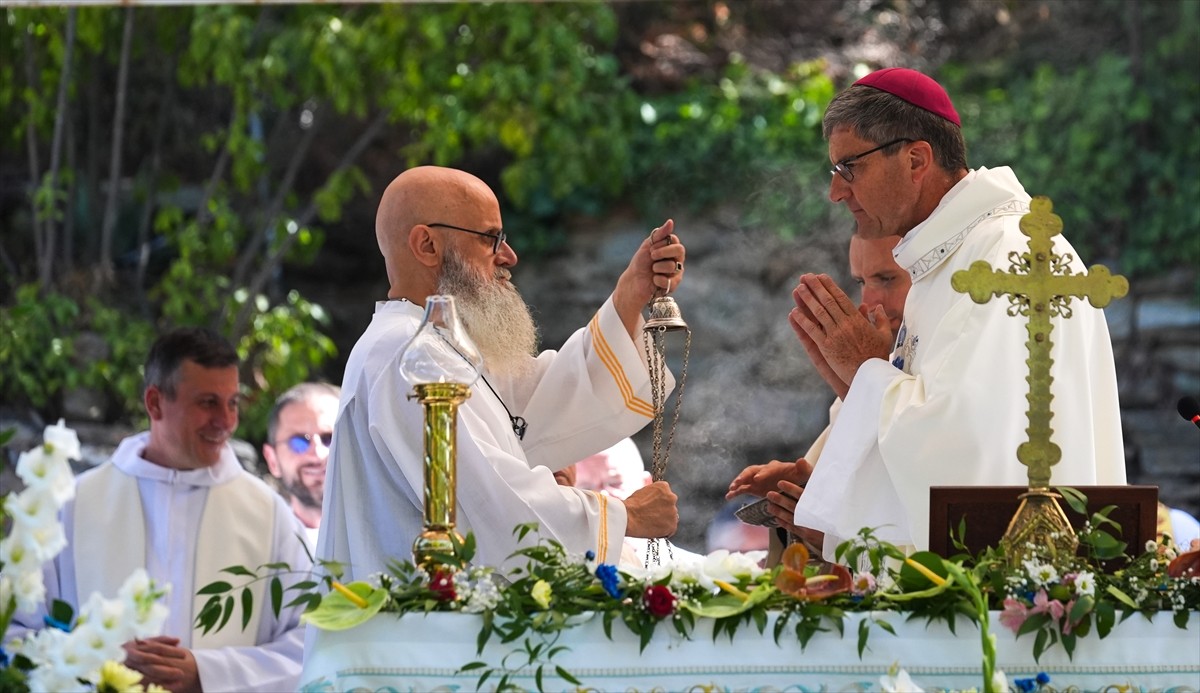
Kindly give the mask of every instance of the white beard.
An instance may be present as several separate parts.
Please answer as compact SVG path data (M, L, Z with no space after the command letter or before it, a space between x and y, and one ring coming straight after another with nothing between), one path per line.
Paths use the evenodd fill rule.
M533 370L538 347L539 334L527 304L513 286L506 282L510 275L506 269L498 268L494 277L489 278L469 268L453 250L448 249L443 264L437 292L454 296L459 314L466 330L483 357L488 371L498 376L519 377Z

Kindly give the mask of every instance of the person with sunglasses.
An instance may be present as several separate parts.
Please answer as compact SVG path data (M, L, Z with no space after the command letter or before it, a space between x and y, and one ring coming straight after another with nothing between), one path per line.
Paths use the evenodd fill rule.
M322 382L306 382L292 387L278 397L269 415L267 437L261 450L269 472L278 482L294 513L305 528L310 548L315 548L321 517L326 468L340 395L340 387Z
M792 295L796 305L788 318L807 354L844 402L817 464L795 505L795 525L822 532L825 557L864 527L874 527L879 539L920 549L928 546L930 485L1026 485L1028 471L1016 458L1017 447L1027 439L1027 321L1009 314L1010 302L998 298L982 305L951 287L951 276L981 260L1005 272L1029 247L1019 225L1032 200L1009 167L968 169L960 117L943 86L916 70L889 67L869 74L835 96L826 110L822 126L832 164L828 198L847 207L862 238L900 237L893 256L912 279L895 348L883 315L870 322L827 275L803 274ZM1062 454L1053 471L1055 484L1081 485L1125 484L1126 478L1113 353L1103 312L1076 298L1068 311L1053 311L1053 440ZM1086 270L1077 253L1060 234L1054 238L1055 250L1075 274Z
M422 321L427 296L452 294L463 325L484 358L483 372L459 410L457 447L457 529L475 534L475 563L506 569L525 565L513 552L540 539L556 540L572 553L594 552L598 561L616 563L625 535L657 539L674 533L678 521L677 498L664 480L649 485L623 499L557 484L553 473L636 432L652 420L650 381L642 340L643 311L651 298L675 290L683 279L685 251L669 219L642 241L607 299L588 323L557 350L538 351L537 326L510 276L518 257L504 228L498 200L486 182L464 171L427 165L401 172L383 192L376 218L376 235L390 286L385 300L377 302L372 321L349 355L342 385L343 394L326 479L326 500L316 556L346 565L347 579L362 579L409 555L423 524L423 412L398 366L398 358ZM518 524L538 523L539 531L520 540L512 531Z
M134 570L143 569L157 584L171 587L160 603L169 610L162 635L125 642L125 665L143 675L142 684L155 684L171 691L289 691L298 688L303 651L302 605L285 606L276 613L270 607L265 582L248 586L255 605L244 624L207 632L195 622L205 601L195 595L205 585L230 578L224 569L235 564L254 568L269 563L286 563L301 573L313 565L300 534L303 529L282 498L263 481L243 468L230 444L239 423L240 394L238 353L226 337L206 328L189 327L171 330L154 341L144 365L144 403L150 429L123 439L109 460L77 477L75 497L63 507L60 517L69 547L45 565L46 605L60 599L78 606L97 593L113 598ZM43 608L33 614L17 613L5 639L53 623Z

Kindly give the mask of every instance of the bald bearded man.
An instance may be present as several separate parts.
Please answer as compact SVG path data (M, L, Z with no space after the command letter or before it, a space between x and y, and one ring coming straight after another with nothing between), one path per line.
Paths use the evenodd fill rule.
M467 172L441 167L419 167L401 173L383 192L375 227L390 286L386 300L377 303L373 320L348 357L329 461L318 557L345 563L348 579L362 579L385 568L389 560L407 558L423 521L423 412L398 367L398 357L421 323L427 295L453 294L464 326L484 357L484 372L459 410L457 449L457 526L462 533L473 532L477 542L476 563L511 569L510 555L519 545L512 531L517 524L538 522L541 537L558 541L570 552L594 551L599 561L616 562L624 536L665 537L675 533L678 517L675 495L666 482L656 482L623 500L556 484L553 472L617 442L651 421L649 376L640 342L643 308L656 295L680 286L685 252L669 221L652 231L633 256L612 293L587 326L577 331L560 350L537 353L537 331L526 305L512 283L510 269L519 259L507 240L496 195L484 182Z

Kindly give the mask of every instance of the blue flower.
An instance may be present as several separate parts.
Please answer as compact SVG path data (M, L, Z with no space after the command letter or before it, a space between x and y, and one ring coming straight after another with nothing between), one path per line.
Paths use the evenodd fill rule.
M1037 675L1036 680L1040 685L1047 685L1050 681L1050 677L1047 673L1043 672L1039 672Z
M599 564L595 570L595 574L599 579L603 587L608 594L615 599L619 599L622 595L618 588L619 576L616 566L609 564Z
M585 560L590 561L594 560L596 556L595 552L591 550L587 550L585 554Z
M0 646L0 669L8 667L9 663L9 658L7 652Z

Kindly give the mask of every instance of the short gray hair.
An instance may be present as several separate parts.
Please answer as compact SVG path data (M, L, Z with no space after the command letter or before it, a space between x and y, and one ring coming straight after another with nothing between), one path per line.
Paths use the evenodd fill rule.
M341 390L338 386L323 382L304 382L291 387L277 398L270 412L268 420L267 437L268 443L273 445L278 427L281 411L289 405L322 396L331 396L336 399L340 400Z
M859 137L877 143L900 139L922 140L930 143L937 165L949 172L967 169L967 151L960 127L940 116L912 104L887 92L866 85L854 85L835 96L828 106L823 119L823 135L827 140L837 128L847 127Z

